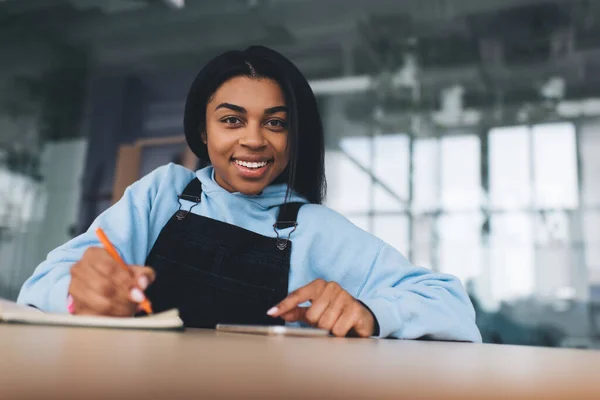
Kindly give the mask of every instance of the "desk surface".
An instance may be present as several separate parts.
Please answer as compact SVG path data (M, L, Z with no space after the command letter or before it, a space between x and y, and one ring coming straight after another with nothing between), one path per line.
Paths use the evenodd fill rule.
M592 351L541 348L391 340L271 337L219 333L213 331L191 330L182 333L168 332L93 330L84 328L36 327L0 324L0 399L40 398L75 399L108 398L112 399L197 398L390 398L427 399L432 398L459 399L551 399L600 398L600 352Z

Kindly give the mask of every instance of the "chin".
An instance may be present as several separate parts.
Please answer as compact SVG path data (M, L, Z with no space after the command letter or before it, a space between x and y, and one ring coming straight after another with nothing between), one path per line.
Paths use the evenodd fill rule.
M268 185L260 183L255 184L241 183L240 185L236 185L236 191L245 195L251 195L249 196L257 195L261 194L264 189Z

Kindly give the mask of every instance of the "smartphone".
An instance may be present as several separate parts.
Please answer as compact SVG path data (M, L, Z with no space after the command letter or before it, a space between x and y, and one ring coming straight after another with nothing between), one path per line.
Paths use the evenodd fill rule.
M274 336L284 336L307 337L324 337L329 336L330 332L326 330L314 328L289 327L283 326L240 325L226 324L219 324L215 327L217 331L232 333L237 333L252 334Z

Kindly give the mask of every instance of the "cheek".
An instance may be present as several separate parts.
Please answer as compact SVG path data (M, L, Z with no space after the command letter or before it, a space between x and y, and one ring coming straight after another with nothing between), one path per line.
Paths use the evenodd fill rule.
M276 138L278 139L273 143L273 146L279 158L283 160L287 161L289 157L289 151L287 147L287 137L283 136L285 137L280 138Z
M217 157L222 157L226 153L231 150L234 144L231 137L220 130L218 126L214 126L210 124L207 124L207 129L206 142L210 158Z

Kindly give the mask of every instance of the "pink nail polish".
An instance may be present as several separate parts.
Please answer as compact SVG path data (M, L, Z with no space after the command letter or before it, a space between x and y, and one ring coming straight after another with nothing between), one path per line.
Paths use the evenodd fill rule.
M143 295L142 291L137 288L133 288L132 290L131 288L130 295L131 299L135 302L138 303L142 302L145 298L144 293Z
M148 283L148 278L145 276L141 276L138 280L138 284L142 290L144 290L148 287L149 281Z
M75 310L74 307L74 301L73 297L69 294L67 300L67 310L69 314L73 314Z
M275 314L279 311L278 307L273 307L267 311L267 315L270 315L271 316Z

